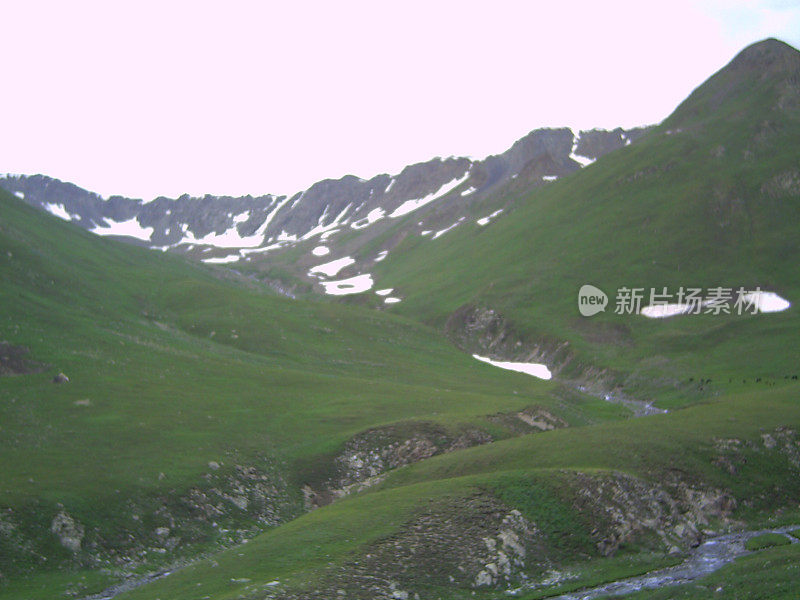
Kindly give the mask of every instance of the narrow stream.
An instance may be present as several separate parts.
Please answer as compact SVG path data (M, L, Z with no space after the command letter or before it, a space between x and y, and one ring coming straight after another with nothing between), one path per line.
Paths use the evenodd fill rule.
M799 543L797 539L787 533L799 527L795 525L785 527L744 532L723 535L710 539L691 551L691 555L682 564L655 571L642 575L605 584L578 592L574 592L553 597L548 600L590 600L598 598L628 594L643 590L667 587L689 583L708 575L739 557L752 553L745 548L745 543L751 538L766 533L775 533L784 534L793 543Z

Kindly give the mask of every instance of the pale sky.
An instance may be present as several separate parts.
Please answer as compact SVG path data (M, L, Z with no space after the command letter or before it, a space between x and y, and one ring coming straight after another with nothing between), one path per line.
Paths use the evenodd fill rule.
M352 174L367 178L436 156L463 155L479 158L500 152L532 129L543 127L627 127L660 122L696 87L749 43L774 36L800 48L800 1L742 0L591 2L383 0L308 2L105 1L4 2L0 51L3 81L0 148L0 172L51 175L105 195L118 194L149 199L158 195L295 193L322 179Z

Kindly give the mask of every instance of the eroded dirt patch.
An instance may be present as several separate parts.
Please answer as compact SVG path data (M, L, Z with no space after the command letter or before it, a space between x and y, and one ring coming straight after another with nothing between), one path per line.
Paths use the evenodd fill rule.
M41 372L48 366L32 360L28 356L30 352L25 346L13 345L4 341L0 341L0 376L16 375Z

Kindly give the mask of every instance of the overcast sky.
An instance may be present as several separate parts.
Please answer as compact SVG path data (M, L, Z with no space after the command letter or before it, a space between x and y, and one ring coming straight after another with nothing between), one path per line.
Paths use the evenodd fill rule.
M502 151L530 130L541 127L625 127L660 122L696 87L749 43L774 36L800 48L800 2L762 0L587 2L380 0L321 2L154 2L139 0L132 2L7 2L3 8L4 33L0 38L3 81L0 146L0 172L44 174L73 182L104 195L118 194L149 199L158 195L294 193L318 180L352 174L366 178L436 156L465 155L479 158Z

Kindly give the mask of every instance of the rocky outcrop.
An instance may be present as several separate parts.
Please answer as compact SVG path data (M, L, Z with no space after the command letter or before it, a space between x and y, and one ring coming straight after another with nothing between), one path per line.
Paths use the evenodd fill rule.
M81 551L81 544L84 537L84 527L73 519L70 515L61 510L54 518L51 524L50 530L59 540L62 546L74 553Z
M490 442L492 437L479 429L466 429L454 434L435 424L422 421L367 430L348 441L341 452L334 459L330 469L333 475L315 489L310 484L303 485L306 507L311 509L330 503L335 499L378 483L387 471L420 461L439 454Z
M624 473L598 474L576 473L568 479L575 509L587 516L596 525L591 533L596 543L598 553L603 556L613 555L622 545L635 543L653 546L654 550L677 552L700 543L704 537L703 530L713 520L724 522L730 518L737 504L735 498L727 492L707 486L690 485L674 475L656 483Z
M282 591L270 596L284 600L304 598L332 599L345 597L359 600L417 598L420 590L433 586L450 586L469 589L506 588L519 585L528 580L525 571L537 571L537 558L542 541L538 528L519 512L486 493L477 493L472 496L439 501L413 518L400 532L372 544L362 556L340 567L330 569L316 588L299 591Z

